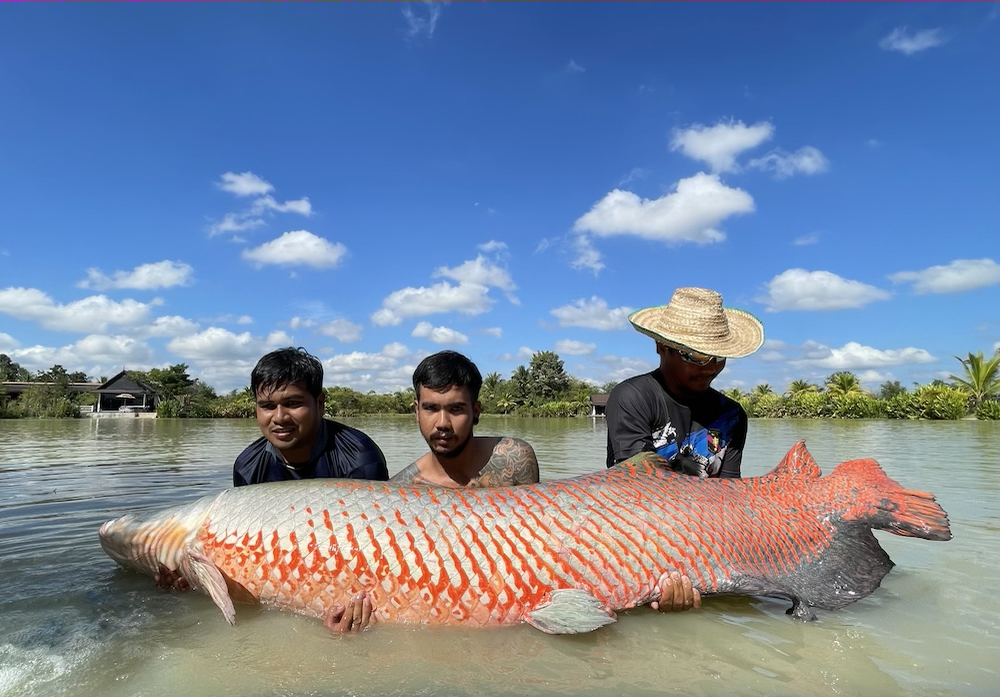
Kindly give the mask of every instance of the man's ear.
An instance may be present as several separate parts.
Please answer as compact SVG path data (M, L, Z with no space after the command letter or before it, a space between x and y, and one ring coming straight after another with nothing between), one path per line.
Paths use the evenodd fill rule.
M320 394L317 397L317 402L319 410L321 417L325 415L325 397L326 395L325 390L321 390Z
M476 401L473 406L473 425L478 425L481 411L481 401Z

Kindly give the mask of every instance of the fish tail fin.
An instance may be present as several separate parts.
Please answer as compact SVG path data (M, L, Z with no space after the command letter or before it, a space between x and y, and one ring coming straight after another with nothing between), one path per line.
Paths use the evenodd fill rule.
M830 475L831 482L835 485L837 494L845 501L846 509L842 516L844 520L855 520L863 522L873 528L883 530L897 535L945 542L953 538L947 514L931 493L903 488L899 483L887 476L879 464L874 459L858 459L845 462L837 466Z

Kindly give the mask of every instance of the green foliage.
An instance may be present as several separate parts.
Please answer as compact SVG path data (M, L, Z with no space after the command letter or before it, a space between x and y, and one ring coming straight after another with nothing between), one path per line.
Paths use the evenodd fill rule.
M825 383L827 393L832 396L837 396L851 394L864 393L859 380L855 374L849 371L837 371L826 378Z
M0 382L26 382L31 380L31 375L29 371L13 360L6 354L0 353Z
M964 374L961 378L954 375L950 376L957 387L965 392L970 398L974 409L987 398L1000 393L1000 354L996 354L990 358L986 359L981 351L974 354L969 351L967 360L954 356L962 365Z
M817 391L800 391L787 398L787 415L796 418L815 418L828 417L832 415L832 406L828 397L824 394Z
M157 405L156 412L158 418L176 418L180 416L181 407L179 403L176 399L170 398L161 400Z
M570 387L570 379L564 369L563 361L553 351L542 351L534 353L530 361L528 371L531 395L537 404L553 401L564 395Z
M917 397L922 413L921 418L939 420L955 420L963 418L968 412L968 396L963 392L946 385L939 386L932 384L918 388L914 393Z
M804 380L795 380L790 382L784 396L793 397L805 393L816 393L820 392L820 388L816 385Z
M1000 420L1000 401L994 400L985 400L977 406L975 413L976 418L980 420Z
M884 383L880 386L879 393L879 398L887 401L898 395L904 394L908 391L898 380Z
M9 401L5 406L5 415L14 418L53 418L76 417L80 416L78 406L59 385L32 385L23 391L18 399Z
M879 418L885 413L883 403L876 398L866 393L848 392L849 393L834 396L830 399L832 416L839 418L854 419L868 419Z
M756 392L744 398L743 405L749 417L754 418L780 418L786 415L785 400L781 397L773 393L758 393Z

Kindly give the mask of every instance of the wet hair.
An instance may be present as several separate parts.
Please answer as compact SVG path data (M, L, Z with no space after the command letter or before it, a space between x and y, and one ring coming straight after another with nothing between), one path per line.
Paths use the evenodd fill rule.
M452 387L468 387L473 403L478 401L483 380L480 372L474 363L465 356L455 351L445 350L429 356L422 360L413 373L413 386L415 395L418 399L421 385L437 391L442 391Z
M322 363L303 348L286 347L268 353L259 360L251 374L251 391L256 399L260 389L271 391L299 381L304 382L307 390L314 397L321 395L324 373Z

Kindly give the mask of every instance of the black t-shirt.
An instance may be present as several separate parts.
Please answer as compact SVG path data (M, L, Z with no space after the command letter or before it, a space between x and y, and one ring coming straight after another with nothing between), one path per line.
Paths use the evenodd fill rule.
M288 480L318 478L340 478L388 481L387 465L383 454L371 438L359 430L325 418L316 442L307 463L293 467L286 464L274 447L262 436L245 449L234 462L233 479L235 487L251 484Z
M673 468L688 474L727 478L739 478L742 455L747 433L747 414L738 403L711 388L685 405L679 402L666 391L659 369L627 379L612 390L606 406L606 419L608 431L607 460L608 467L645 451L657 452L668 460Z

